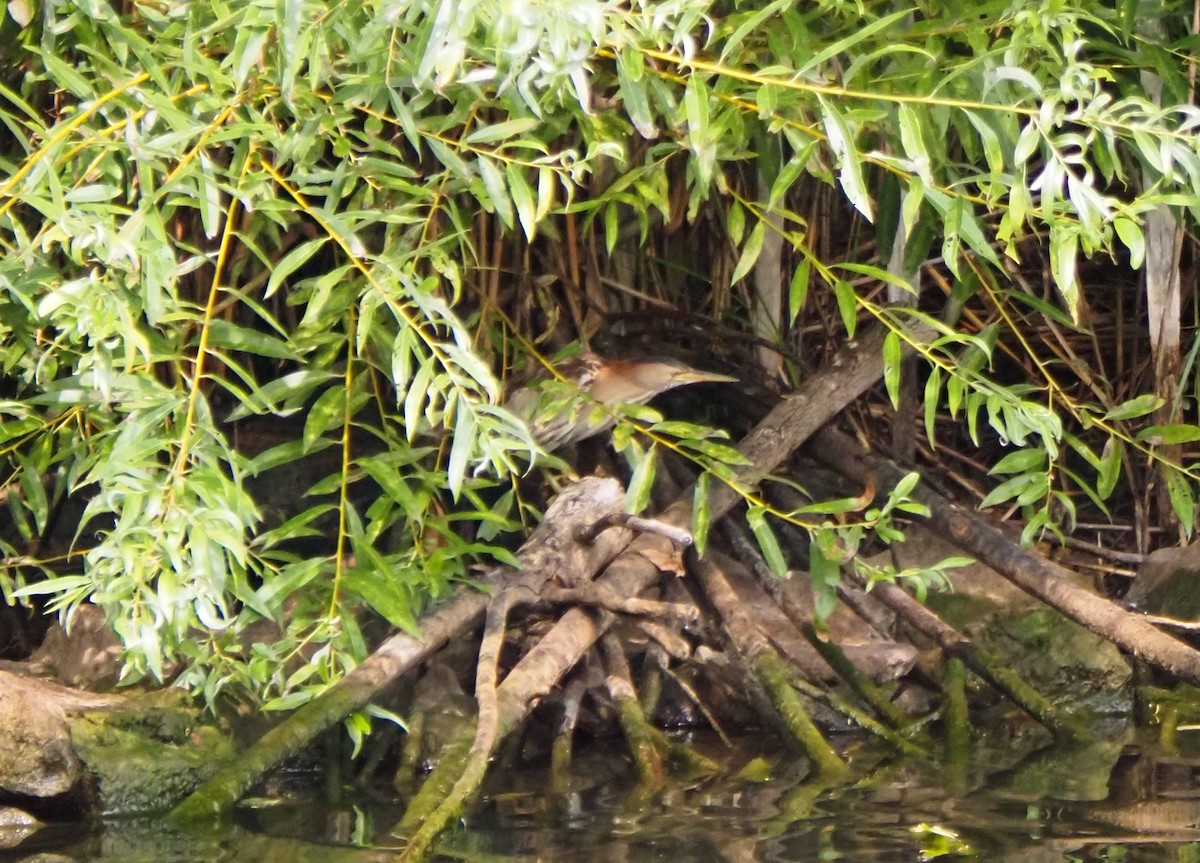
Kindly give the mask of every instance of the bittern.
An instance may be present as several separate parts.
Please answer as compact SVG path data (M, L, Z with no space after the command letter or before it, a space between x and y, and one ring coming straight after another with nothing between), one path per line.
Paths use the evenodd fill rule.
M555 367L553 376L565 385L557 389L553 379L535 380L513 392L506 401L506 407L529 423L532 436L546 451L550 452L607 431L617 422L612 407L623 404L644 404L663 392L685 385L702 382L735 382L736 378L723 374L701 371L673 358L652 358L632 360L607 360L591 352L586 352Z

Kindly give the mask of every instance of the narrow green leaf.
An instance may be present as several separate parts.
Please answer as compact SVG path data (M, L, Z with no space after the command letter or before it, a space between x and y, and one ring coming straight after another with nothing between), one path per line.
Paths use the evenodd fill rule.
M1118 405L1104 415L1104 421L1120 421L1132 419L1147 415L1158 409L1162 403L1162 399L1155 394L1143 394Z
M49 501L46 494L46 490L37 467L32 460L22 453L17 452L13 454L20 466L19 477L24 507L33 517L39 535L44 533L49 515Z
M604 215L605 243L606 253L611 256L620 238L620 205L615 201L611 201L606 205Z
M485 188L496 213L505 227L511 229L513 225L514 214L512 205L503 176L490 158L482 155L477 159L477 166Z
M1045 498L1050 493L1049 475L1045 473L1028 474L1029 484L1015 499L1018 506L1027 506Z
M760 255L764 238L765 223L760 220L756 223L743 247L741 255L731 278L732 282L736 283L749 273Z
M522 168L513 162L505 167L510 191L518 216L527 239L532 240L536 234L537 226L536 207L532 189L524 175Z
M778 577L784 577L787 573L787 564L778 540L765 518L765 513L762 507L752 506L747 511L747 521L756 539L765 561L773 574Z
M56 53L51 51L42 51L30 48L31 52L39 55L47 71L49 71L54 83L60 88L69 90L75 96L82 100L93 99L96 95L89 81Z
M242 403L230 413L228 420L233 421L255 413L272 413L278 416L288 416L296 412L308 399L314 389L338 377L332 372L322 369L308 369L287 374L254 390L253 394L262 404Z
M537 205L535 213L535 222L540 223L549 213L555 199L555 195L558 179L556 171L548 167L539 168L538 177L538 184Z
M626 502L626 512L633 514L641 513L648 507L656 475L657 463L657 445L652 445L648 451L638 459L638 463L629 483Z
M1027 306L1063 326L1078 329L1076 323L1061 309L1039 297L1022 290L1003 291L1004 297Z
M215 318L210 322L208 334L209 344L215 348L225 348L254 354L258 356L287 360L299 360L299 354L283 340L261 331L242 326L221 318Z
M899 410L901 398L901 376L903 357L900 339L895 331L889 331L885 338L882 352L885 387L894 410Z
M1124 444L1117 438L1110 437L1104 444L1104 450L1100 457L1100 464L1096 476L1096 493L1102 501L1107 501L1117 486L1117 480L1121 480L1121 464L1124 454Z
M846 329L849 338L854 338L856 332L858 304L854 288L850 282L843 280L838 280L834 285L834 291L842 321Z
M271 297L292 274L310 260L316 252L328 242L328 237L319 237L300 244L291 250L273 267L265 292L265 297Z
M815 606L814 611L818 624L822 626L837 606L837 588L841 576L839 564L826 555L816 540L809 544L809 560L810 580L814 592Z
M1173 468L1163 465L1163 472L1172 509L1189 539L1195 528L1195 496L1192 488L1185 475Z
M726 215L726 230L730 243L734 246L740 245L744 236L745 220L745 209L736 201L731 201L728 207Z
M973 111L964 111L966 117L978 134L983 148L985 159L992 174L992 178L997 180L1004 175L1005 163L1003 150L998 136L987 120Z
M456 404L456 416L449 459L447 467L447 486L456 501L462 489L471 456L477 448L477 423L474 413L460 396Z
M911 8L906 7L874 20L866 26L846 28L852 32L843 38L828 45L820 51L807 58L795 74L799 76L813 69L818 69L829 60L844 54L857 45L882 31L886 31L912 14Z
M304 59L303 54L298 51L299 34L303 11L303 0L279 0L277 7L281 67L283 71L280 88L281 95L287 101L291 101L297 72Z
M311 452L316 441L329 430L342 425L344 417L346 401L346 391L344 386L334 385L321 394L308 412L302 437L304 453Z
M16 598L45 595L64 594L72 591L92 587L92 581L87 576L62 576L32 583L13 591L12 596Z
M111 200L121 194L121 190L117 186L109 184L89 184L71 190L64 197L65 203L76 204L97 203Z
M940 400L941 386L941 370L937 367L933 367L927 379L924 392L924 420L927 437L932 447L936 448L935 439L936 417Z
M720 60L723 64L728 58L731 52L741 47L743 39L767 21L772 20L782 11L787 9L794 4L794 0L775 0L758 10L748 10L753 14L748 14L735 30L730 35L720 56Z
M714 441L710 439L680 442L685 446L725 465L747 465L752 462L742 453L732 446Z
M1145 238L1142 228L1137 222L1130 218L1119 216L1113 219L1113 226L1120 240L1130 252L1130 267L1137 270L1141 267L1145 257Z
M361 565L343 576L346 589L365 600L372 608L397 628L411 635L419 636L420 632L414 611L412 599L403 585L405 580L396 578L386 560L367 544L356 544L355 553Z
M206 153L201 152L199 158L200 170L194 174L198 184L199 201L198 202L202 223L206 236L211 239L216 237L221 230L222 210L220 189L214 175L212 162Z
M709 123L708 89L698 74L688 75L684 96L685 116L687 121L689 138L696 140L704 140L708 137Z
M906 104L901 104L898 109L898 119L901 143L905 153L912 162L919 177L928 184L932 184L931 159L925 143L921 121L921 116L913 106ZM891 250L890 244L885 248L881 247L881 251L890 254Z
M1156 425L1148 427L1139 432L1136 438L1139 441L1148 441L1158 445L1172 445L1200 441L1200 426L1189 424L1171 424L1167 425Z
M789 288L789 303L788 320L789 324L795 324L804 305L808 293L811 270L811 259L805 255L801 260L794 273Z
M1035 487L1041 488L1045 483L1046 475L1042 474L1022 474L1014 477L1002 483L990 492L978 506L981 510L1015 498Z
M17 420L0 422L0 446L13 439L34 433L43 427L43 421L32 417L27 417Z
M692 528L694 545L697 555L703 557L706 549L711 523L710 487L712 474L707 471L701 471L696 483L693 496L693 511Z
M920 472L910 471L895 484L892 494L893 499L903 499L908 497L916 487L921 478Z
M1024 449L1010 453L1002 459L989 471L989 475L1023 473L1034 470L1044 471L1046 463L1046 452L1041 449Z
M652 424L650 431L655 433L685 440L702 440L714 435L714 430L699 424L676 420L666 420Z
M1050 265L1051 273L1060 294L1073 322L1079 323L1079 287L1076 275L1079 236L1077 231L1072 229L1060 229L1056 230L1052 227L1050 233Z
M312 444L306 446L303 440L292 440L267 449L258 454L247 463L245 468L248 475L257 476L274 468L293 463L304 456L315 453L334 445L334 441L319 436Z
M626 47L619 51L617 67L618 82L621 98L632 122L640 135L648 140L652 140L658 137L658 130L655 124L649 101L648 90L644 72L645 59L636 47Z
M853 206L869 221L873 221L873 210L870 196L867 190L863 174L860 156L856 148L855 137L844 116L837 111L823 96L818 97L827 138L830 147L839 160L839 179L843 190Z
M464 143L473 146L500 141L510 141L538 128L540 121L535 118L516 118L481 127L467 136Z

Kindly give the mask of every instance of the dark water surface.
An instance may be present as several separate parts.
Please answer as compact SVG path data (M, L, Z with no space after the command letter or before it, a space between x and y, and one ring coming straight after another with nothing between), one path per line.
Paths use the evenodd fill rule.
M620 745L582 756L566 789L550 789L544 770L502 772L472 816L444 842L436 859L486 862L539 860L560 863L710 863L815 863L819 861L917 861L937 859L995 861L1200 861L1200 741L1181 733L1178 752L1163 752L1152 739L1125 739L1084 748L1048 748L1024 754L1018 741L980 744L967 767L951 769L931 763L893 759L859 741L842 741L856 780L833 789L808 780L805 760L774 751L763 741L744 741L730 750L702 740L699 744L726 767L721 776L680 783L658 793L641 793L625 776ZM240 812L235 825L205 836L179 834L154 821L113 821L81 841L77 832L51 827L20 848L0 853L0 861L157 861L380 861L394 859L398 844L387 832L403 811L399 802L365 794L336 805L261 802Z

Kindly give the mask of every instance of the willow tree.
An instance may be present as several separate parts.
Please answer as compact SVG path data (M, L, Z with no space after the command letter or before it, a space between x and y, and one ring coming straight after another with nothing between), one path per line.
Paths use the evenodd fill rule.
M939 413L955 418L967 439L989 438L999 482L982 503L1025 506L1029 533L1069 529L1079 501L1102 511L1118 486L1156 472L1183 524L1194 523L1194 469L1156 456L1156 446L1200 439L1195 425L1138 426L1160 403L1110 352L1076 353L1107 291L1080 277L1103 261L1131 283L1146 254L1142 220L1160 206L1191 219L1200 175L1185 9L1168 3L1153 39L1135 29L1139 3L1032 2L794 3L452 0L121 4L63 0L13 0L2 25L0 240L3 493L13 526L3 533L3 589L10 602L37 597L62 614L95 602L128 647L128 674L160 676L185 657L184 683L212 698L228 686L291 705L363 657L366 642L356 623L364 606L407 628L481 556L506 557L502 534L520 528L514 482L536 452L525 427L502 408L500 371L548 351L544 331L589 339L605 314L637 307L644 294L779 348L771 373L795 380L799 345L815 360L870 318L897 329L885 344L887 392L900 403L902 320L915 315L936 323L942 337L922 346L924 423L935 442ZM282 520L265 521L247 479L327 449L329 475L312 478L312 502ZM257 415L294 418L291 436L253 454L234 447L231 428ZM724 446L686 428L682 447L718 481L728 473ZM87 505L65 550L43 544L68 499ZM263 617L283 624L284 638L245 649L236 636ZM319 530L332 538L320 555L297 553L294 542ZM883 303L886 285L903 293L932 286L905 310ZM832 552L846 538L823 526L814 547ZM1144 68L1163 80L1161 97L1145 93ZM1193 344L1180 397L1194 394ZM298 667L285 660L304 647L316 660ZM758 520L758 538L771 550L769 521ZM1006 376L993 374L996 353L1005 352Z

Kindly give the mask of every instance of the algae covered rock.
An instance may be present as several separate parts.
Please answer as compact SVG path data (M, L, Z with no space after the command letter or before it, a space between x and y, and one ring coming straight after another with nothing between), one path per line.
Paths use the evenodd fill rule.
M97 807L104 814L150 813L167 809L192 791L234 756L234 747L225 734L213 726L198 723L194 712L184 707L139 706L116 711L96 711L83 714L71 722L71 732L76 752L94 780L92 789Z
M1048 697L1073 708L1099 714L1127 714L1132 711L1131 666L1116 646L1052 609L1042 606L1021 609L998 607L978 597L960 597L954 594L930 596L930 603L944 619L1011 666L1023 680Z

